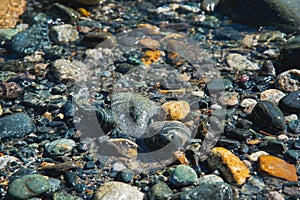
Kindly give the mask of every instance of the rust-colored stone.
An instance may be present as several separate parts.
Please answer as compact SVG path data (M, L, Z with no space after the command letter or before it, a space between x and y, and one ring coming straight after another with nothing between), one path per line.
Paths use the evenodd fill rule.
M242 161L230 151L224 148L220 147L216 147L211 150L207 160L209 167L213 170L217 170L221 171L222 174L226 181L232 184L240 185L244 184L248 177L250 177L250 171Z
M167 115L167 119L170 120L180 120L184 119L189 112L190 112L190 108L189 104L185 101L169 101L171 102L167 102L162 105L162 109L164 110Z
M26 8L26 0L1 0L0 7L0 28L14 28L17 23L19 20L20 15L22 15Z
M259 157L259 172L261 172L263 174L267 174L274 177L281 178L286 180L295 182L299 180L298 179L296 172L296 167L293 165L288 163L281 159L274 156L266 155L264 155Z
M161 55L160 51L158 50L153 50L155 51L150 50L148 52L147 50L144 54L144 56L141 60L145 65L149 65L153 63L158 61Z

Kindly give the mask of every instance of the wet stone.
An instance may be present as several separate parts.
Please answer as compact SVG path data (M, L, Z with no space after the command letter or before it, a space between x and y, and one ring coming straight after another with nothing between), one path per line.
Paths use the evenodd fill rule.
M288 132L291 132L292 134L296 134L296 135L300 133L300 121L298 120L293 120L289 122L288 123L287 128Z
M35 131L35 126L33 121L30 116L29 116L25 113L21 112L19 113L14 113L0 118L0 137L1 139L14 138L24 137L24 136L29 134Z
M49 13L51 16L55 18L59 18L68 23L73 22L79 19L80 15L80 13L73 9L62 4L58 3L54 3L49 9Z
M258 103L257 103L252 111L251 116L250 114L250 119L253 123L253 125L268 133L277 135L284 132L286 129L286 125L285 125L283 113L281 111L278 107L278 106L271 102L266 101L262 101Z
M79 39L78 32L72 25L68 24L65 24L61 25L57 25L50 28L50 33L49 33L52 40L54 42L57 44L66 44L74 42Z
M228 65L232 68L238 71L249 70L258 70L259 68L257 64L252 62L242 55L241 54L233 53L231 54L229 54L226 58Z
M124 183L118 182L112 181L114 182L108 182L100 186L95 193L93 200L114 200L124 198L124 199L139 200L143 200L144 196L145 195L134 187Z
M296 167L293 165L288 163L281 159L274 156L269 156L265 155L267 156L260 156L259 159L259 171L264 174L268 174L268 175L284 179L290 181L294 182L298 181L298 178L296 172Z
M278 104L278 103L280 100L281 99L285 96L285 94L279 90L275 89L269 89L267 90L266 90L261 93L260 94L260 100L263 101L268 101L272 102L276 104Z
M250 171L240 159L228 150L224 148L220 147L217 147L213 148L209 155L207 160L209 167L213 170L220 170L225 180L232 184L241 185L245 182L248 177L250 177Z
M257 176L251 176L248 180L243 186L241 189L241 192L244 194L250 195L254 194L258 194L259 193L264 189L265 185L262 178L261 178Z
M9 184L9 188L8 192L9 196L10 196L15 199L27 199L33 197L37 197L44 193L48 191L51 187L47 178L47 177L37 174L32 174L30 175L26 175L22 177L15 180Z
M284 152L288 149L285 143L281 141L274 139L265 139L267 140L263 141L259 144L259 149L270 153L280 153Z
M296 91L289 94L288 94L283 98L279 101L279 106L284 112L291 113L300 114L300 91Z
M174 200L190 200L209 199L232 199L234 195L230 185L226 184L227 183L217 182L219 183L206 184L199 186L196 187L190 190L185 191L174 195L171 199Z
M292 69L287 71L286 71L278 75L275 81L275 86L276 88L285 92L294 92L300 89L300 70L296 69Z
M283 192L285 194L295 199L299 198L300 196L300 187L298 186L292 186L290 187L284 187Z
M116 179L118 181L125 182L123 183L128 183L132 180L133 180L135 174L132 170L126 169L125 170L118 172Z
M281 200L285 200L284 196L282 196L284 195L276 191L272 191L270 192L266 195L267 200L268 199L272 199Z
M227 92L222 95L221 96L219 100L222 105L225 105L230 107L235 106L239 103L239 94L236 92Z
M19 20L19 16L22 15L26 8L26 0L5 0L1 2L2 4L0 16L0 29L7 28L14 28L17 23Z
M167 119L172 120L181 120L185 118L190 111L190 107L188 103L189 102L183 101L169 101L171 102L167 102L162 105L162 109L165 111Z
M257 162L259 157L263 155L268 155L270 154L264 151L258 151L256 152L255 152L249 155L248 158L251 160L249 161L256 162Z
M214 174L208 174L210 175L206 175L200 178L198 182L198 185L213 184L218 183L222 183L224 182L222 178Z
M163 200L168 198L172 196L173 194L172 190L169 187L166 183L159 181L158 183L151 187L150 191L146 193L147 199L150 200Z
M185 186L190 185L196 182L197 180L197 174L194 170L194 169L189 166L185 165L178 165L173 172L170 178L170 182L175 185L178 186Z
M286 153L286 154L288 157L289 158L295 163L300 160L300 150L288 150Z
M281 55L280 59L283 69L284 70L288 70L294 68L295 68L299 69L300 65L298 61L298 59L300 56L300 34L296 34L289 38L285 45L282 47L281 51Z
M53 157L60 156L68 155L72 150L75 146L76 145L74 141L70 139L59 139L52 142L46 144L45 147L46 151Z

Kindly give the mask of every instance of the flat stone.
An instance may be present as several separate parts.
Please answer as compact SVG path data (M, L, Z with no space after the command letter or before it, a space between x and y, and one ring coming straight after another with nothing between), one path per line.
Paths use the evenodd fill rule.
M257 103L253 109L251 114L250 115L250 119L253 123L253 125L258 127L260 129L270 134L273 134L278 135L286 131L286 126L284 120L284 116L283 114L276 104L273 103L268 101L262 101L258 103Z
M209 167L213 170L220 170L225 180L232 184L241 185L246 181L249 176L250 178L250 172L249 170L241 160L230 151L224 148L220 147L216 147L214 148L213 148L209 155L207 160Z
M19 178L10 183L9 186L8 192L9 196L10 196L15 199L28 199L32 197L37 197L46 192L51 188L47 177L39 174L29 174L31 175L26 175Z
M285 92L294 92L300 90L300 70L298 69L292 69L287 71L286 71L278 75L275 81L275 86L276 88Z
M59 139L52 142L46 144L45 147L46 151L53 157L67 155L70 153L75 146L76 145L74 141L70 139L68 139L62 138L64 139Z
M146 194L148 200L164 200L172 196L173 194L172 190L169 187L165 182L160 181L158 183L151 187L150 191Z
M265 186L265 185L262 178L261 178L257 176L251 176L248 180L243 186L241 189L241 192L244 194L250 195L253 194L257 194L263 190Z
M35 126L33 121L30 116L29 116L25 113L21 112L19 113L14 113L0 118L0 139L15 138L19 138L29 134L35 131Z
M287 95L279 101L279 107L285 112L289 113L300 114L300 91L296 91Z
M268 174L268 175L294 182L298 181L298 178L296 172L296 167L293 165L288 163L281 159L274 156L267 155L263 155L259 157L259 171L264 174Z
M281 98L282 99L285 95L286 94L281 91L276 89L269 89L267 90L266 90L260 93L260 100L263 101L268 101L272 102L276 104L278 104Z
M190 190L189 190L175 194L171 199L172 200L191 200L210 199L233 199L233 192L229 184L220 182L216 182L218 183L207 184L196 187Z
M188 103L189 102L183 101L171 101L167 102L162 105L162 109L165 111L167 119L172 120L181 120L185 118L190 111L190 107Z
M226 60L229 66L234 69L238 71L249 70L258 70L259 68L257 64L252 62L249 60L244 56L240 54L234 53L230 54L226 57Z
M183 186L190 185L196 182L197 180L197 174L194 169L187 165L178 165L173 172L170 178L170 182L175 185L178 186Z
M111 200L122 199L139 200L143 200L144 198L144 194L137 189L137 188L121 182L117 182L113 181L112 182L108 182L100 186L95 193L93 200Z

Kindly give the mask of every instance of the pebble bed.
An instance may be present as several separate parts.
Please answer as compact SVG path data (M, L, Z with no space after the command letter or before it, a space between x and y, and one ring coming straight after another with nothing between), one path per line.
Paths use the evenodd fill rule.
M133 200L173 200L224 199L295 200L300 198L300 67L299 63L300 49L300 34L272 26L256 27L238 23L214 7L227 6L216 0L191 1L179 0L142 1L86 0L34 1L6 0L8 6L2 16L11 21L0 22L0 199L102 200L128 199ZM16 3L23 5L16 11Z

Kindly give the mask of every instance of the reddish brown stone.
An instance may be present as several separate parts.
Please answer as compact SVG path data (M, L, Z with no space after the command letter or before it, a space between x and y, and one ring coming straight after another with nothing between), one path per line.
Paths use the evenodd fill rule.
M299 180L298 179L296 172L296 167L293 165L288 163L281 159L274 156L267 155L263 155L259 157L259 171L263 174L267 174L274 177L281 178L286 180L295 182Z

